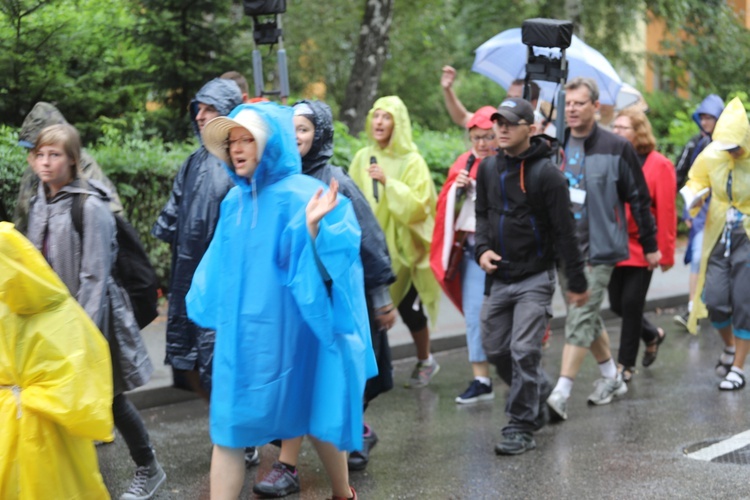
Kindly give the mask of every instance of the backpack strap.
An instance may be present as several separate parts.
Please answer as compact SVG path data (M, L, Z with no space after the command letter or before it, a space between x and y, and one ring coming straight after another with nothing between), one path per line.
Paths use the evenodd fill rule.
M83 236L83 211L84 207L88 194L72 194L73 200L71 212L71 216L73 225L75 230L78 234L81 239Z

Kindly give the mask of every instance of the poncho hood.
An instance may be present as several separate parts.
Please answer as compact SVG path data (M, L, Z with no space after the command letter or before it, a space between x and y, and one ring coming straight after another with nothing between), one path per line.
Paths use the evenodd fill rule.
M412 140L412 132L410 120L407 108L401 99L396 96L386 96L378 99L368 113L366 124L366 131L367 135L372 142L375 142L372 130L372 122L373 116L376 110L380 109L387 112L392 115L394 122L394 126L389 144L383 151L394 156L401 156L419 150Z
M315 171L325 166L333 156L334 150L333 145L334 133L332 113L330 107L326 104L319 101L314 101L302 100L294 104L305 104L312 110L314 120L313 124L315 129L313 142L311 147L307 154L302 158L302 172L310 176Z
M35 142L41 130L48 126L67 123L61 112L52 104L41 101L36 104L25 118L19 133L19 145L28 148L33 148Z
M0 302L6 303L12 312L21 315L27 315L39 313L66 300L69 295L66 287L29 240L25 238L18 232L13 230L14 226L7 222L0 222Z
M201 103L213 106L219 112L221 116L226 116L237 106L243 103L242 93L238 85L232 80L219 78L215 78L204 85L198 92L191 102L189 107L191 120L195 135L200 139L200 129L197 124L196 119L198 112L198 104Z
M735 96L727 105L718 120L712 136L713 140L727 144L736 144L742 147L745 151L744 156L750 155L750 123L748 119L747 113L740 99Z
M244 104L236 107L227 117L231 119L245 109L250 109L257 113L264 122L268 128L268 139L264 149L263 154L252 178L252 182L245 178L237 175L231 165L224 163L227 170L237 186L244 191L251 190L253 182L258 191L269 185L273 184L288 176L301 173L301 161L297 146L293 122L293 108L286 106L282 106L272 102L260 102L262 103Z

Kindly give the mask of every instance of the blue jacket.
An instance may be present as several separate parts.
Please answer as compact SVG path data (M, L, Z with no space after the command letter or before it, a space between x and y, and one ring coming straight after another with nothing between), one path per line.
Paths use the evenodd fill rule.
M202 331L188 319L185 308L185 296L190 286L194 271L212 239L219 214L219 207L225 195L234 184L219 159L212 155L201 145L182 165L175 179L170 197L152 228L153 235L171 245L172 258L167 329L166 362L181 370L194 370L198 359L210 360L214 343L203 338L213 338L213 332ZM196 119L198 102L214 106L221 115L226 115L242 102L242 94L235 82L217 78L209 82L200 89L190 106L192 122L196 135L201 139ZM201 379L206 389L210 389L210 366L201 366Z
M362 400L366 379L377 373L370 338L359 249L361 233L349 200L342 197L337 207L321 221L319 233L313 243L306 228L305 207L322 182L302 174L290 108L264 102L235 108L230 119L248 106L259 114L269 127L269 138L251 182L235 175L230 166L226 167L236 184L223 201L215 235L196 272L186 300L189 317L199 325L216 330L210 416L210 430L213 443L228 447L259 446L277 438L285 439L309 434L347 451L362 449ZM333 283L329 296L319 266L325 268Z

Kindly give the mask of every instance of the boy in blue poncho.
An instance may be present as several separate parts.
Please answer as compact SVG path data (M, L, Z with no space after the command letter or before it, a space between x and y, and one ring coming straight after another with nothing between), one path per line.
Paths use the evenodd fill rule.
M217 331L210 410L210 432L215 445L211 470L211 498L238 498L244 479L243 446L260 446L274 439L310 435L331 480L334 498L351 498L356 495L349 486L345 452L362 448L362 396L366 379L376 373L366 309L362 268L359 256L360 230L348 199L338 196L336 181L324 196L322 183L302 174L292 121L293 109L268 103L238 106L229 116L216 118L207 124L202 135L207 150L224 161L236 185L226 196L213 240L196 271L186 300L189 319Z

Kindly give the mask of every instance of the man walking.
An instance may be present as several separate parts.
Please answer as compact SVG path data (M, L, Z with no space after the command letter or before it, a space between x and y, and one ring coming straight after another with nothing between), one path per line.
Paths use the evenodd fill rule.
M566 343L563 350L560 378L546 403L558 418L567 419L567 403L575 378L588 351L593 354L599 366L602 377L596 382L595 390L588 398L589 404L603 405L628 392L611 354L609 339L600 314L600 309L615 263L628 258L628 237L624 203L629 203L633 217L638 227L640 241L650 270L658 266L661 256L657 246L655 224L650 210L651 200L636 152L627 140L599 127L594 120L599 106L597 84L591 79L578 77L566 84L565 112L568 128L565 133L565 156L564 173L567 178L580 248L587 262L586 271L591 299L584 305L569 304L565 328Z
M502 430L503 439L494 449L498 455L516 455L537 447L531 433L546 424L545 400L551 389L541 366L542 339L551 315L551 301L555 286L554 267L555 247L565 259L568 282L568 300L577 305L583 305L588 297L583 258L578 249L566 180L550 159L551 149L547 142L534 136L534 112L530 103L520 98L506 98L492 116L493 128L503 153L486 158L480 165L477 177L476 212L476 257L480 266L488 275L487 286L489 292L480 311L483 347L489 361L494 364L500 377L511 387L505 408L510 421Z

